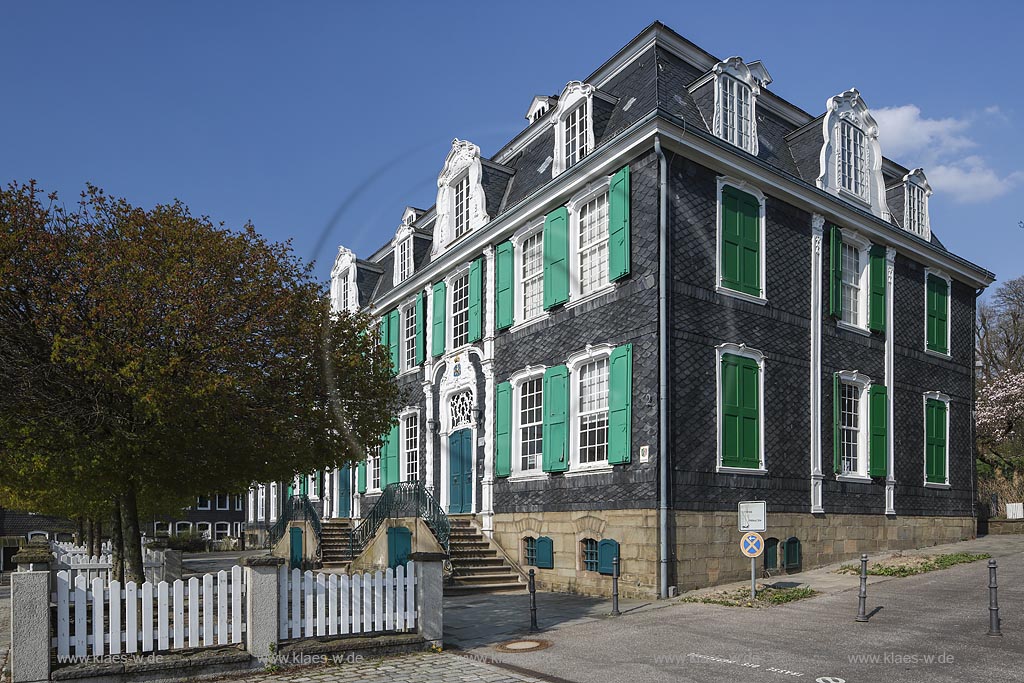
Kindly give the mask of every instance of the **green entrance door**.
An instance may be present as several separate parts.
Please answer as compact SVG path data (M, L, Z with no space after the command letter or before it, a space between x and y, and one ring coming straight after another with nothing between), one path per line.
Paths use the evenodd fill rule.
M449 501L449 514L463 514L472 512L472 433L470 429L465 429L452 433L449 437L449 474L450 478Z
M301 568L303 557L303 534L301 528L295 527L289 528L289 562L290 568Z
M337 492L337 516L343 518L347 518L351 516L351 470L349 465L346 465L339 470Z
M387 529L388 553L388 566L394 568L400 565L405 565L408 561L408 557L411 552L411 531L405 527L392 527Z

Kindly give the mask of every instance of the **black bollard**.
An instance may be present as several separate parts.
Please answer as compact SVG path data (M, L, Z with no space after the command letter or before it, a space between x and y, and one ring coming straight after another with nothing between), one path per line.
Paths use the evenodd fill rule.
M529 630L531 633L538 632L536 600L535 570L531 568L529 571L529 575L528 588L530 596L530 617L531 621Z
M619 576L619 559L617 555L612 559L612 607L611 616L619 616L620 614L618 602L619 602L618 582Z
M989 593L990 603L989 607L990 625L987 635L994 637L1002 637L1000 625L999 611L997 593L997 563L995 559L990 559L988 563L989 573Z
M859 598L858 613L855 622L867 622L868 618L866 612L867 584L867 570L868 556L862 553L861 560L860 585L859 592Z

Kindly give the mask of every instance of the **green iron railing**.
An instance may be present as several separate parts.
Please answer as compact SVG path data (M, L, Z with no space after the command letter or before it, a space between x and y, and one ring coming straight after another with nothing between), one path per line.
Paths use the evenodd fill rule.
M413 482L393 483L386 486L372 508L353 529L350 535L350 552L354 559L378 531L385 519L400 517L415 517L422 518L444 550L448 552L451 527L448 517L436 500L421 482Z
M296 521L302 521L308 523L313 530L317 541L317 552L319 556L322 533L322 525L320 517L307 495L295 495L285 499L280 516L268 533L268 547L273 548L285 534L291 522Z

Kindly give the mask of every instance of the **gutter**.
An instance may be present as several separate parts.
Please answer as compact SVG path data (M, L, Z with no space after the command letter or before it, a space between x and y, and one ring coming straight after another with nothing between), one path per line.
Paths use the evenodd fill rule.
M659 438L658 454L659 470L659 540L660 564L659 597L665 600L669 595L669 548L668 529L669 465L668 448L669 406L668 383L668 315L667 308L669 280L668 276L667 159L661 147L660 135L654 135L654 150L659 162Z

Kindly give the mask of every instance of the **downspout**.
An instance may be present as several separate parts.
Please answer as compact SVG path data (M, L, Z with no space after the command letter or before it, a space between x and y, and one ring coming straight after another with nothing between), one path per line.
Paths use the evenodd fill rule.
M668 598L669 567L668 511L669 485L668 429L669 425L668 371L668 263L667 161L660 142L660 138L657 134L654 139L654 149L659 161L659 432L658 456L659 460L659 523L660 569L659 595L662 600Z

